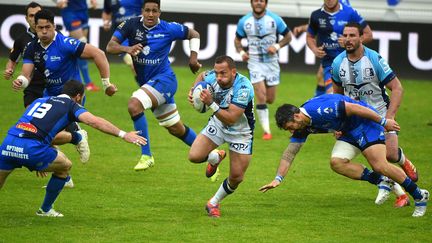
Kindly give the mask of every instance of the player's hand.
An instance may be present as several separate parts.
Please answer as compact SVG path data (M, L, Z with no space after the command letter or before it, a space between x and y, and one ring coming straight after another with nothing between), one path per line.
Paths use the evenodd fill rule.
M192 94L193 90L193 86L189 91L188 95L188 99L189 103L193 106L193 98Z
M198 61L191 61L190 63L189 61L189 65L191 72L192 70L192 73L196 74L202 66Z
M68 4L68 0L59 0L58 2L57 0L56 6L61 9L62 9L66 8Z
M112 22L108 20L104 20L103 23L103 27L104 31L110 31L112 26Z
M97 7L97 1L95 0L91 0L90 3L91 4L90 8L92 9L96 9Z
M243 52L240 53L241 57L244 62L247 62L249 59L249 54L248 53L243 51Z
M334 137L337 139L339 139L343 134L343 132L341 131L335 131L334 133Z
M339 38L338 36L338 43L341 48L345 48L345 37L344 36L340 36Z
M276 48L273 44L272 46L268 47L267 52L271 55L272 55L276 54L278 50Z
M213 103L213 97L209 90L208 89L204 89L202 91L201 90L200 99L204 104L209 105Z
M127 53L131 55L131 56L135 56L139 55L139 54L143 49L143 45L141 43L137 43L139 44L136 44L130 47Z
M273 180L272 182L266 185L263 186L258 190L264 193L271 189L275 188L280 185L280 182L276 180Z
M385 126L383 127L388 131L400 131L400 126L395 120L391 119L387 119L387 122Z
M10 68L6 69L4 71L4 78L7 80L9 80L12 76L14 72L14 70Z
M36 176L39 177L43 178L48 176L48 172L42 171L36 171Z
M293 33L295 37L296 35L296 37L304 32L302 26L297 26L293 29Z
M12 83L12 87L14 91L18 91L21 90L22 86L22 81L19 79L15 79Z
M113 96L118 90L116 86L114 84L110 84L105 90L105 94L109 96Z
M323 58L326 54L326 52L324 50L324 46L321 46L319 47L313 51L316 57L321 58Z
M127 133L126 133L124 137L122 138L127 142L132 143L138 146L142 146L147 144L147 139L139 135L139 131L132 131Z

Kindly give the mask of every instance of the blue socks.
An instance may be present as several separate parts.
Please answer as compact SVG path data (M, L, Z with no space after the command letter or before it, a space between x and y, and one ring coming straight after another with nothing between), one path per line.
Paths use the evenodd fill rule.
M89 84L91 81L88 68L88 61L84 59L80 58L78 58L78 63L79 69L83 78L83 80L85 84Z
M60 178L54 175L53 174L49 181L46 188L46 194L42 205L41 208L44 212L48 212L52 207L52 205L57 198L64 186L66 182L69 178L69 176L66 178Z
M150 140L148 130L148 125L144 112L141 112L141 113L133 117L132 118L134 125L135 130L141 132L140 135L145 138L147 139L147 144L143 146L141 146L141 151L143 155L146 155L151 156L150 147Z
M380 174L373 171L371 171L367 168L364 168L364 170L361 176L360 180L367 181L372 184L376 185L380 183L382 180L382 176Z
M73 132L71 132L72 138L70 142L72 144L76 145L80 142L82 138L81 134L75 131Z
M182 137L178 138L180 139L186 144L189 146L191 146L194 141L196 137L196 133L190 128L185 125L184 124L185 129L185 133Z
M422 195L420 190L416 184L416 183L412 181L409 177L406 177L406 178L402 184L401 185L415 200L419 200L422 199Z

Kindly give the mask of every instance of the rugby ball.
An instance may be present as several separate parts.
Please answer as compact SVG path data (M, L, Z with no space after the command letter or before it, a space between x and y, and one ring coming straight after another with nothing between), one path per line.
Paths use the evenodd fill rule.
M203 89L208 89L212 95L213 92L211 91L213 91L212 86L206 82L202 81L196 84L192 91L192 97L193 105L194 109L201 113L205 113L208 109L208 106L203 103L200 98L200 95Z

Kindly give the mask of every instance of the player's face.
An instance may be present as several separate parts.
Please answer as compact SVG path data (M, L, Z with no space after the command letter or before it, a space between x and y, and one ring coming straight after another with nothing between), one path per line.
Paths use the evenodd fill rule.
M265 10L267 5L265 0L252 0L251 4L252 6L253 11L256 15L260 15L264 13Z
M55 27L52 23L45 19L39 19L37 23L36 24L36 31L37 35L41 42L41 43L45 45L51 43L54 37L55 33Z
M324 0L324 4L327 10L333 11L337 10L337 9L339 5L339 1L337 0Z
M34 18L36 13L42 9L40 7L36 7L34 8L28 8L26 15L26 20L29 25L31 30L34 32L35 30L35 25Z
M158 4L154 3L146 3L142 9L142 14L144 18L144 25L147 27L152 27L156 25L157 24L161 13L159 8Z
M306 127L307 126L307 122L303 121L300 117L300 114L294 114L294 121L290 121L284 124L283 129L291 132L292 133L293 133L298 130L300 130Z
M362 42L361 43L361 38L358 29L354 27L345 27L343 33L344 38L345 38L344 42L347 53L352 53L356 51L360 46Z
M223 88L227 88L231 87L236 74L236 68L230 69L228 63L224 62L222 63L217 63L214 65L214 69L216 76L217 83Z

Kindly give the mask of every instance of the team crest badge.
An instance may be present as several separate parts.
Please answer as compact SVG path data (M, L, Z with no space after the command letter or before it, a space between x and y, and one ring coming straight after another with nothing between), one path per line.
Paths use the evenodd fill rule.
M148 45L144 47L142 51L144 55L148 55L150 52L150 48Z
M43 57L44 60L46 61L48 59L48 55L46 53Z

